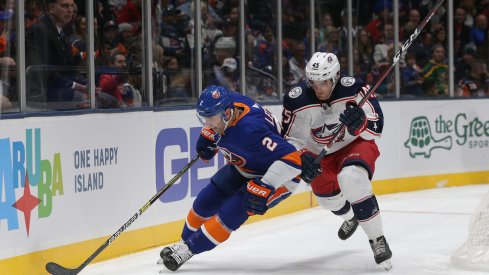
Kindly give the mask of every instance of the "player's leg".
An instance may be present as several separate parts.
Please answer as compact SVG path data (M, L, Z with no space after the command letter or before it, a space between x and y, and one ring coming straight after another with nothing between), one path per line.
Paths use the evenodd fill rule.
M351 202L353 211L360 225L367 235L374 253L375 261L379 264L388 260L392 257L392 253L384 236L381 216L379 206L375 196L372 191L371 178L375 168L375 161L379 155L377 147L374 142L360 140L351 144L338 154L343 161L341 171L338 175L338 179L339 185L346 199ZM384 268L390 268L390 262L386 262Z
M233 231L237 230L248 218L249 216L243 208L243 192L238 192L228 199L226 201L220 209L217 214L203 224L200 229L187 240L188 245L193 252L197 254L214 249L215 247L228 239Z
M161 254L164 265L170 270L175 271L194 255L214 249L216 246L225 241L230 237L231 233L237 229L247 220L249 216L243 208L243 192L237 192L236 194L226 200L218 212L218 213L202 224L202 226L184 242L181 242L180 248L169 255Z
M215 223L215 215L220 209L224 207L225 202L243 186L246 180L232 165L227 165L222 168L211 178L211 182L198 194L188 215L182 233L182 240L170 246L166 247L161 251L160 255L166 267L171 270L176 270L186 261L195 254L203 252L199 246L196 249L189 245L189 239L202 233L201 228L205 222L211 224Z
M199 193L193 203L193 205L187 216L186 222L182 234L182 240L186 240L195 232L196 232L201 225L215 215L227 198L233 195L246 181L246 180L236 169L233 165L225 165L212 177L209 184L203 189Z
M331 165L325 166L334 162L333 158L326 156L322 162L322 174L315 178L311 183L312 190L316 198L319 205L325 209L332 211L332 213L344 219L343 223L338 231L338 235L340 239L345 240L351 236L355 231L358 225L350 204L345 198L340 189L336 177L336 169L332 169Z

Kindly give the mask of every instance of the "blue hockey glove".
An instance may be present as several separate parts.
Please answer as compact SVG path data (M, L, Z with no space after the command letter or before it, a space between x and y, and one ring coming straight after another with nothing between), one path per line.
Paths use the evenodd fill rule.
M315 177L319 176L322 172L322 169L320 163L318 165L315 161L316 156L307 150L302 150L301 152L302 170L300 176L305 182L309 184L313 181Z
M196 150L202 160L207 161L213 158L217 152L217 146L215 142L215 132L211 129L207 128L203 128L199 137L196 144Z
M339 120L347 126L347 129L350 135L357 136L366 129L367 125L367 119L365 113L362 108L361 108L354 102L348 102L346 105L346 109L340 116Z
M262 182L259 178L254 178L256 179L249 180L247 184L247 191L244 195L244 207L247 212L251 215L256 214L263 215L268 209L267 203L269 198L271 197L275 189L271 186Z

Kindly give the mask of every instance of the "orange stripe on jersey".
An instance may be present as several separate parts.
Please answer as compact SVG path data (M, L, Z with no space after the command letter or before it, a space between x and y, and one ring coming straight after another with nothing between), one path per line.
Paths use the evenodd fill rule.
M221 243L225 241L229 238L231 233L220 221L217 216L218 215L214 215L211 219L204 223L203 227L204 227L206 232L209 234L212 239L219 243Z
M279 197L285 194L291 192L284 186L280 186L282 187L277 188L270 198L267 201L267 205Z
M186 222L187 226L191 229L196 230L204 223L208 220L210 219L202 217L195 212L192 207L187 216Z
M299 151L295 151L283 157L282 158L282 159L298 165L299 166L303 165L302 164L300 156L300 152Z
M234 102L233 106L243 108L243 111L235 120L230 126L235 126L239 120L245 116L246 114L250 112L250 107L245 104L238 102Z

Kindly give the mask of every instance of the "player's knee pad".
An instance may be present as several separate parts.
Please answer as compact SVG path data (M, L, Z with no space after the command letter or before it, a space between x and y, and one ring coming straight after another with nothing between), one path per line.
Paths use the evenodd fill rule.
M343 167L341 171L338 175L338 180L340 188L345 197L350 203L355 204L359 200L372 195L372 188L371 183L368 176L368 172L361 166L352 165L350 166Z
M319 205L325 209L333 211L334 214L338 215L342 215L346 213L347 213L350 208L350 205L346 200L343 194L339 192L339 194L333 196L321 197L316 195L316 198Z
M371 195L363 199L354 203L352 203L352 208L355 215L355 216L359 222L367 222L371 220L379 214L379 208L375 195Z

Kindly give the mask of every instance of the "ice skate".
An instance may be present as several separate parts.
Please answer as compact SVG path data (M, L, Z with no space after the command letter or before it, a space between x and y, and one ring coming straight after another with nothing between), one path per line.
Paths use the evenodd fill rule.
M380 266L386 270L391 270L392 266L390 259L392 257L392 253L386 240L384 236L380 236L375 240L369 240L374 256L375 262Z
M168 255L164 253L169 251L164 249L163 249L160 254L161 258L163 259L163 263L167 269L172 270L170 271L175 271L179 268L194 255L185 242L180 242L176 244L175 244L173 248L176 249ZM165 247L168 248L170 247Z
M359 224L356 218L354 216L352 219L344 221L339 230L338 231L338 236L341 240L345 240L352 236L356 230Z
M163 248L161 252L160 253L160 257L157 262L157 264L163 264L163 255L168 256L175 252L175 251L179 249L184 245L184 241L182 240L180 240L180 241L169 246Z
M161 258L164 255L168 256L175 252L176 251L180 249L184 246L186 246L186 245L183 240L180 240L180 241L164 248L163 249L160 253Z

